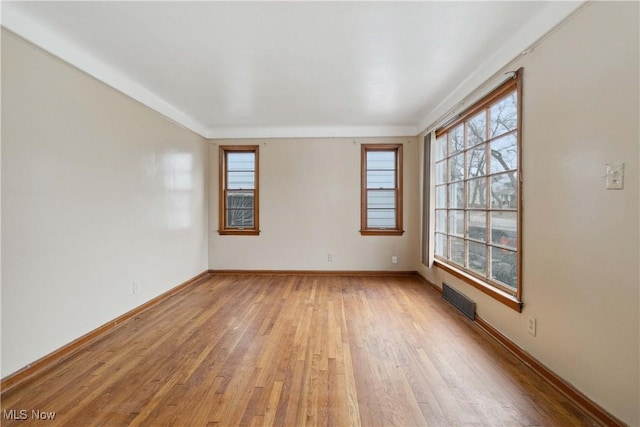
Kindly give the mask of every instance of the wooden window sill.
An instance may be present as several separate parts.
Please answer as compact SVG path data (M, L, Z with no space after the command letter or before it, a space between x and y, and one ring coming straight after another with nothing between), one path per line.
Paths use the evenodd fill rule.
M405 230L387 230L381 229L383 230L373 229L368 229L366 230L360 230L361 235L365 236L372 236L376 235L381 236L399 236L403 235L404 231Z
M522 312L523 302L513 295L511 295L476 278L439 260L434 260L434 265L479 290L496 300L504 304L510 308L518 312Z
M255 235L259 235L260 231L258 230L218 230L219 235L249 235L253 236Z

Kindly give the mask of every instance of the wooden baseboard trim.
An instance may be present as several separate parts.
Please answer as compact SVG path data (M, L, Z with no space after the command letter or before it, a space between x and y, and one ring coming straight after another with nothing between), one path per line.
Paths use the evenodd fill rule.
M6 392L25 382L57 364L82 349L95 340L101 337L110 331L123 324L138 314L148 309L162 301L176 294L188 286L210 277L209 271L204 271L198 275L180 284L166 292L156 297L107 323L95 329L64 346L41 358L29 364L23 368L3 378L0 383L0 396Z
M485 332L507 349L519 359L566 397L572 401L583 410L605 426L612 426L621 427L626 426L626 424L597 404L569 383L560 377L488 323L480 317L476 315L475 323Z
M390 270L378 271L340 270L208 270L209 273L215 275L275 275L279 276L288 275L317 276L359 276L363 277L380 276L390 276L394 277L403 276L413 276L417 273L414 271L398 271Z
M539 361L516 344L476 314L474 323L482 330L517 357L520 360L567 398L599 422L606 426L612 426L621 427L626 426L626 424L600 406L559 376L549 369ZM419 272L415 275L425 282L438 293L442 294L442 289Z
M427 284L434 290L438 293L442 295L442 288L438 287L435 283L430 280L421 273L417 271L415 273L416 276Z

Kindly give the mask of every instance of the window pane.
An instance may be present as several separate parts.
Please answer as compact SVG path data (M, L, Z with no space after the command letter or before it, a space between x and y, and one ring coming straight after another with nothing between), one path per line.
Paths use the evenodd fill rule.
M227 171L255 171L255 153L251 152L227 152Z
M484 275L486 274L486 247L484 244L468 241L468 267L472 270L481 274Z
M463 142L463 125L461 124L448 133L449 139L449 155L454 154L463 150L464 146Z
M465 240L453 237L450 237L451 253L451 260L463 266L464 266L464 241Z
M467 151L467 177L473 177L482 176L486 175L486 143L481 146Z
M450 204L449 208L464 208L464 182L460 182L449 185L451 193L450 194L450 198L449 202Z
M510 95L491 107L490 112L490 137L492 138L513 130L517 127L517 95L515 91Z
M447 248L447 236L442 234L437 233L439 234L436 234L435 247L435 254L446 258L448 257Z
M460 237L464 237L464 211L459 211L453 210L449 212L450 226L449 230L449 234L460 236Z
M440 162L436 163L436 171L435 169L436 177L436 184L441 184L446 182L446 164L445 160Z
M479 240L484 242L486 238L486 215L487 215L485 211L467 211L468 218L467 233L467 237L471 239Z
M491 207L495 209L513 209L517 208L517 195L516 191L517 185L517 173L513 172L496 175L491 178Z
M367 209L367 226L370 228L396 228L395 209Z
M484 141L486 137L486 110L484 110L474 117L469 120L466 124L467 128L467 147L472 147Z
M447 199L446 198L447 185L436 186L436 208L446 208Z
M368 190L367 193L367 226L371 228L395 228L396 224L396 216L395 212L396 206L396 192L392 190L392 191Z
M442 159L446 157L447 145L447 133L445 133L438 137L436 141L435 159L433 159L437 161Z
M253 210L229 209L231 210L227 210L227 222L226 226L229 228L253 228Z
M490 213L491 242L497 244L515 249L517 248L517 214L514 212L494 212L496 211Z
M486 208L486 178L479 178L468 181L467 207L472 208Z
M235 193L227 196L226 226L230 228L252 228L254 224L253 194L250 195L246 194L239 194Z
M395 171L375 171L367 170L367 188L395 188Z
M227 203L226 205L227 209L252 209L254 206L254 196L253 192L239 192L236 191L232 192L227 192Z
M395 151L386 151L368 150L366 156L367 160L367 164L366 166L367 170L395 170Z
M382 191L378 190L367 190L367 209L396 209L395 198L395 191L390 191L386 190Z
M497 139L490 143L490 149L491 153L490 164L491 173L502 172L508 170L513 170L517 168L517 138L515 133L513 133Z
M492 247L491 250L491 277L496 280L506 285L514 290L516 289L517 273L517 257L516 252L514 252L503 249Z
M227 178L227 189L255 189L255 172L240 172L228 171Z
M435 220L436 218L435 230L441 232L446 233L447 210L437 210L436 213Z
M449 173L450 181L457 181L463 179L464 175L463 176L464 170L464 154L462 153L449 158Z

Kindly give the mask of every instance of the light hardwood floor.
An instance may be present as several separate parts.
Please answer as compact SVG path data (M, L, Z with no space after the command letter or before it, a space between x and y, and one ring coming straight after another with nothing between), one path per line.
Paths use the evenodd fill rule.
M439 294L415 277L346 277L314 276L218 275L189 287L139 315L36 378L2 395L1 410L28 410L27 421L2 420L2 425L131 426L165 425L180 426L280 426L327 425L342 426L423 425L446 426L568 426L597 425L507 351L441 299ZM46 422L31 419L32 409L56 413L55 420Z

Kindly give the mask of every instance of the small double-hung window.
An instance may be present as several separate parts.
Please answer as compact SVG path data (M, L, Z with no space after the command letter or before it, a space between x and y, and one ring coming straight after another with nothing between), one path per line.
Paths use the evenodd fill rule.
M361 235L399 235L403 234L402 225L402 144L363 144L361 150L361 176Z
M259 146L220 146L219 155L219 200L219 234L259 235L259 209L258 160Z

